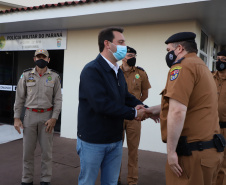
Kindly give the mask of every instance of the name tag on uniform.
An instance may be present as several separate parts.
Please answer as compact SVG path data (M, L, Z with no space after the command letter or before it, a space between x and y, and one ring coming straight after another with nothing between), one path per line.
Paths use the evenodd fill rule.
M35 82L37 80L27 80L27 82Z

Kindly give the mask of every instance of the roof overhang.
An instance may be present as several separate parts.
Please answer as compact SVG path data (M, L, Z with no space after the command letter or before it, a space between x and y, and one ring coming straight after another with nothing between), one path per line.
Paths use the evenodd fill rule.
M18 4L10 3L4 1L0 1L0 5L2 5L10 7L15 7L20 8L24 6Z
M126 1L118 0L106 1L93 2L72 6L66 6L51 8L46 8L38 10L16 12L8 13L0 15L0 33L21 32L62 29L85 29L108 26L115 25L121 26L143 24L149 23L190 20L197 20L214 38L218 44L226 45L226 38L224 35L226 32L226 13L225 9L226 5L226 0L214 0L210 1L202 0L198 1L190 0L184 0L182 5L181 0L170 0L172 1L164 0L161 1L157 0L142 1L128 0Z

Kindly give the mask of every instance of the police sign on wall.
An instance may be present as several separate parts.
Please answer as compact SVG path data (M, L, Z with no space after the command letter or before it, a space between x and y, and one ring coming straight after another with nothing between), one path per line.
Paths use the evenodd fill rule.
M66 49L67 31L65 30L54 30L56 31L52 31L32 32L17 33L7 34L0 34L0 51L12 51L31 50L35 50L39 48L52 49L56 50L59 49Z

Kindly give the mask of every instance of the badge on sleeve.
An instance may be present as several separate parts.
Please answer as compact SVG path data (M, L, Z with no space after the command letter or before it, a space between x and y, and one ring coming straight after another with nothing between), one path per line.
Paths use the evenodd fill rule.
M179 75L179 72L182 67L178 66L175 67L170 70L170 80L172 81L176 79Z

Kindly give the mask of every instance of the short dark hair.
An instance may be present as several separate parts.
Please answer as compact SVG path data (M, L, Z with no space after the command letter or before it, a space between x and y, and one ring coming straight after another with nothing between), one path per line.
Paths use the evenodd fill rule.
M184 48L188 53L193 53L194 51L197 55L198 51L197 46L197 43L193 40L189 41L185 41L172 43L175 48L179 45L182 45Z
M114 37L113 31L117 31L121 33L123 33L124 29L120 27L110 27L102 29L99 33L98 38L99 51L102 52L104 49L104 41L107 40L111 42L113 41Z

